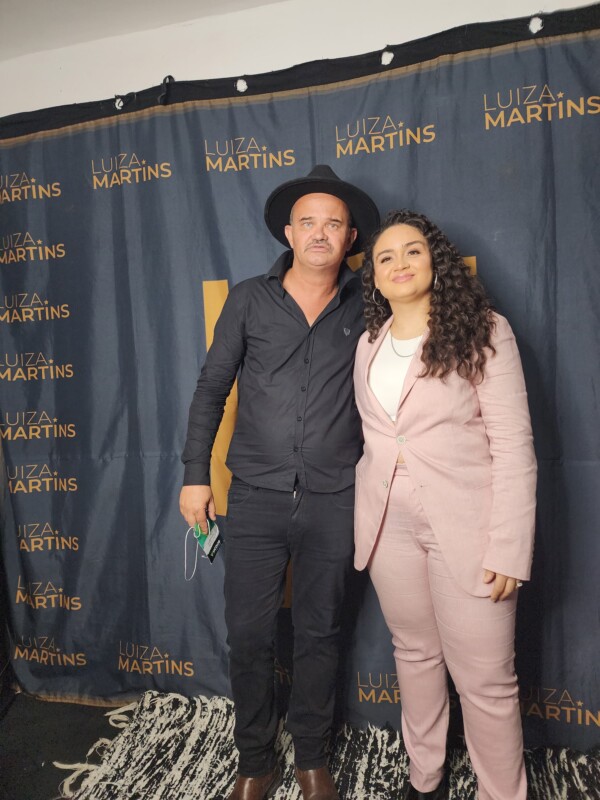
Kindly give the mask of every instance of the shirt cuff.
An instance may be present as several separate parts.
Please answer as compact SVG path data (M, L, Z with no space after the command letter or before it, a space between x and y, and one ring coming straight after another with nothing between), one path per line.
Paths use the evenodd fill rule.
M210 472L204 465L200 464L189 463L185 465L183 484L184 486L191 485L210 485Z

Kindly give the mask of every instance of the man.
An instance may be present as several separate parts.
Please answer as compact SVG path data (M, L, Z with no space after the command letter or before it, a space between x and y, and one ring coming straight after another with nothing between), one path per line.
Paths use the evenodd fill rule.
M360 280L343 261L347 253L359 251L380 220L376 205L363 191L339 179L330 168L321 164L306 177L287 182L273 191L265 205L265 222L276 239L291 249L282 255L267 274L244 281L233 288L225 304L192 401L183 460L186 466L179 508L188 523L206 529L206 516L216 517L209 476L211 450L229 392L239 372L238 419L226 462L234 476L229 493L225 535L225 613L230 651L230 675L236 714L235 739L239 752L238 776L229 800L261 800L273 796L282 780L274 749L278 721L274 693L274 644L276 617L281 603L287 565L291 560L293 575L294 670L287 722L295 747L295 773L305 800L338 800L339 796L326 764L326 743L332 724L341 604L353 553L354 469L362 450L360 423L353 398L352 373L356 343L364 328Z

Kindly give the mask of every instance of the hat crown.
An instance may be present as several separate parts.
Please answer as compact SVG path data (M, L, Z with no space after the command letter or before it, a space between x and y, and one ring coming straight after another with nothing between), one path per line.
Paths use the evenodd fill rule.
M320 164L315 166L308 175L307 178L314 178L324 180L333 180L340 181L340 178L335 173L329 165Z

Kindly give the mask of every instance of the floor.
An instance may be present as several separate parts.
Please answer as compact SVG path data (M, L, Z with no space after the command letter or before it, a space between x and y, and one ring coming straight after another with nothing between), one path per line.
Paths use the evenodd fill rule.
M120 731L110 726L105 715L108 709L76 704L44 702L22 694L17 694L12 697L0 720L0 800L54 800L60 797L59 785L69 773L53 766L54 761L70 764L84 761L88 750L99 738L114 738Z
M52 763L77 764L85 761L88 750L101 738L113 739L120 731L109 724L105 708L78 704L45 702L21 693L9 696L7 703L3 693L0 704L0 800L60 800L60 784L71 772L57 769ZM590 794L580 794L575 778L568 793L560 797L567 797L571 800L590 800ZM565 765L557 765L559 774ZM555 797L544 797L544 800L555 800ZM594 793L592 797L600 797L600 793Z

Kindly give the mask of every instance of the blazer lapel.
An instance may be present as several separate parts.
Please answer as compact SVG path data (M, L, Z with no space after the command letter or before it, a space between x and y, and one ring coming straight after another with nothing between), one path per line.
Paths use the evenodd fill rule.
M424 333L420 343L411 361L404 383L398 406L398 412L399 410L412 389L416 381L424 366L421 357L423 346L428 336L429 330L428 327ZM395 417L398 418L398 413Z
M369 372L372 361L380 348L392 323L393 317L389 317L384 323L380 330L377 338L369 350L363 373L362 379L364 383L364 389L369 398L371 409L377 413L377 417L379 421L385 424L386 428L394 427L394 424L379 402L372 390L369 383Z

